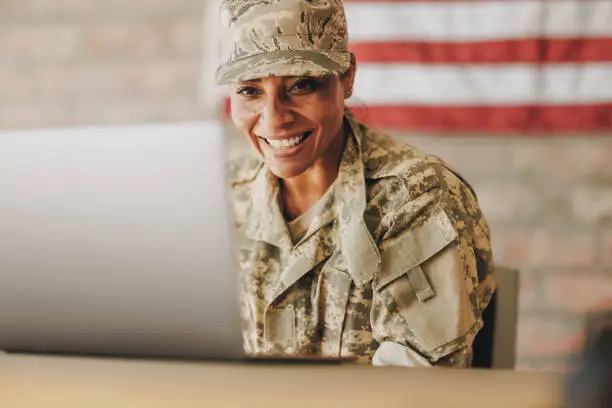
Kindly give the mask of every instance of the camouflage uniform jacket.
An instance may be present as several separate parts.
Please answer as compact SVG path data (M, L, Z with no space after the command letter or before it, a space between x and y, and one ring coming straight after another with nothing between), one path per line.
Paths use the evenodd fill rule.
M352 131L347 140L338 176L320 214L302 239L294 245L278 204L279 183L258 158L242 159L231 164L232 196L236 217L241 275L245 350L253 354L315 355L357 357L360 362L369 363L380 344L391 343L412 356L410 365L435 365L470 366L472 340L482 325L481 315L495 288L488 225L480 211L473 191L457 174L439 159L364 126L347 113L346 118Z

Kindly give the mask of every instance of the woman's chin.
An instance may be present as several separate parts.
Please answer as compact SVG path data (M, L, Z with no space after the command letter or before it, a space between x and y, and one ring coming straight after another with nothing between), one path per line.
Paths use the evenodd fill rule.
M308 166L301 163L291 163L283 162L279 163L278 160L270 159L264 157L264 161L266 165L275 176L281 179L288 179L299 176L307 170Z

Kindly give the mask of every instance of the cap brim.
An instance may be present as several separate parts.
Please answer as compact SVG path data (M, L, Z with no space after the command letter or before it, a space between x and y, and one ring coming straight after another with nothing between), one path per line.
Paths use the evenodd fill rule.
M238 60L219 66L216 75L217 84L221 85L273 76L318 76L338 73L342 73L349 69L351 62L351 52L337 51L285 50L283 51L263 53Z

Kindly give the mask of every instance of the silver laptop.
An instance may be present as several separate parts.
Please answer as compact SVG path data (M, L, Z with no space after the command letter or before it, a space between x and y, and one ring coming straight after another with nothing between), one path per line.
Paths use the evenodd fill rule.
M74 354L195 359L233 359L243 357L238 308L237 268L232 249L231 209L226 192L224 133L220 124L214 122L178 124L0 132L0 349L10 352Z

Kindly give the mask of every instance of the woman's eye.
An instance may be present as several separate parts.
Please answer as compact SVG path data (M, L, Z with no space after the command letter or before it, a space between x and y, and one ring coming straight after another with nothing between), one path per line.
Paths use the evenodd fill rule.
M296 94L294 93L300 94L314 92L317 88L317 81L313 79L300 79L293 84L290 88L290 92Z
M240 87L235 90L236 94L247 97L254 97L259 95L260 93L259 89L256 88L251 86L243 86L245 87Z

